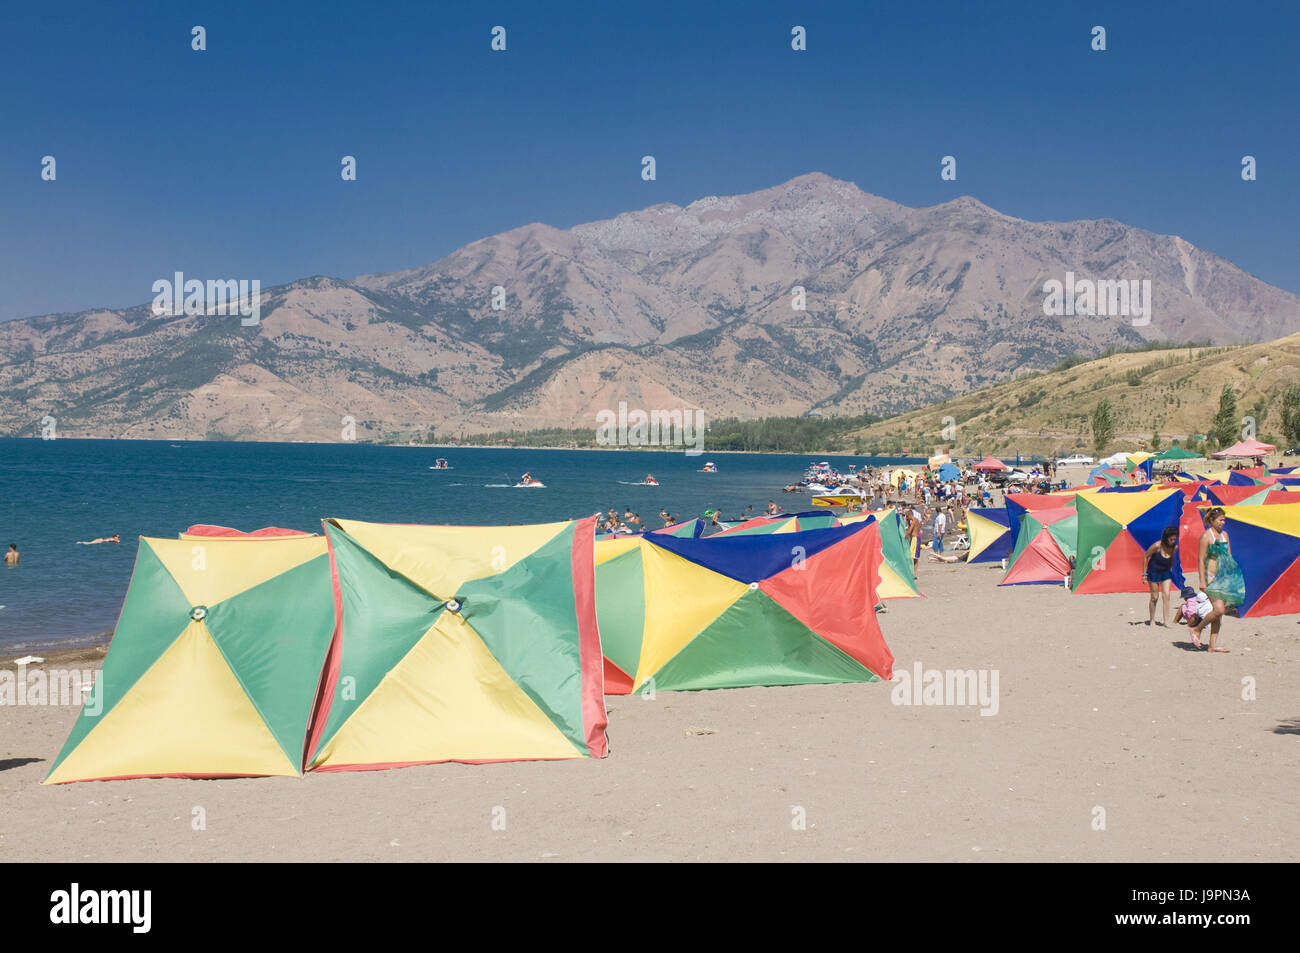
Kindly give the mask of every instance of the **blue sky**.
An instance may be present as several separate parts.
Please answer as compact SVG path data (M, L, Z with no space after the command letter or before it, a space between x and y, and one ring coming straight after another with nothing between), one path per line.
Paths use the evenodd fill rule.
M1280 287L1300 294L1300 134L1298 123L1300 5L1293 3L675 3L321 3L175 2L7 4L0 13L6 49L0 69L0 318L145 303L160 277L259 278L264 287L320 273L342 277L426 265L467 242L535 220L563 227L666 201L684 204L705 195L749 192L818 170L907 205L931 205L967 193L1008 214L1040 221L1111 217L1155 232L1178 234ZM940 181L939 159L957 156L958 181ZM358 181L340 180L341 156L357 156ZM490 51L490 29L507 27L507 53ZM641 181L640 157L657 157L658 181ZM1258 181L1241 181L1241 156L1257 157ZM806 26L808 51L790 51L790 29ZM190 50L191 26L207 28L207 52ZM1107 27L1107 51L1090 50L1091 28ZM57 158L57 181L39 178L44 155Z

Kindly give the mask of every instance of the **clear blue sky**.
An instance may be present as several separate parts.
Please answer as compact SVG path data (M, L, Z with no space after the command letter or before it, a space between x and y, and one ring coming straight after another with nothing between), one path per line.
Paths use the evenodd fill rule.
M319 273L343 277L428 264L469 241L536 220L564 227L661 202L752 191L819 170L906 205L930 205L967 193L1008 214L1037 220L1111 217L1155 232L1179 234L1280 287L1300 293L1300 131L1300 3L1282 2L712 3L441 3L101 2L5 4L0 19L0 318L145 303L153 281L179 270L195 278L261 278L264 287ZM1245 153L1257 156L1259 181L1242 182L1239 163ZM958 182L939 181L939 158L957 156ZM489 30L507 27L508 52L491 53ZM807 27L808 52L790 51L790 28ZM358 181L340 180L340 157L357 156ZM642 182L639 159L656 155L659 180ZM190 28L207 27L207 52L190 50ZM1106 26L1108 51L1090 51L1090 30ZM57 158L57 182L40 181L40 159Z

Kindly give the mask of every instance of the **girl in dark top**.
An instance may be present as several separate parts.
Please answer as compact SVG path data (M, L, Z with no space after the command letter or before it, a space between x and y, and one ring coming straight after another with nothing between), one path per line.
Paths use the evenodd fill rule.
M1169 525L1163 532L1160 540L1152 545L1145 553L1142 578L1148 583L1150 593L1148 626L1154 621L1155 608L1158 600L1163 602L1162 615L1164 627L1169 624L1169 612L1170 594L1173 588L1173 570L1177 557L1178 527Z

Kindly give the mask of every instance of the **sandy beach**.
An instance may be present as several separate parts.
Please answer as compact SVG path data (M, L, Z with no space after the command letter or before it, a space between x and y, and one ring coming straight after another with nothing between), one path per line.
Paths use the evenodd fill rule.
M611 756L601 761L427 766L380 772L309 775L302 779L152 780L40 785L78 713L74 707L0 706L0 857L2 861L853 860L892 861L1294 861L1300 858L1295 780L1300 774L1300 616L1224 621L1225 656L1191 651L1183 627L1146 627L1144 595L1072 595L1049 585L997 588L998 566L921 564L920 584L929 598L891 601L881 622L900 669L987 669L998 673L997 714L982 717L977 706L893 705L894 684L749 689L609 698ZM97 652L46 661L46 667L95 667ZM1256 700L1242 699L1247 679L1253 680Z

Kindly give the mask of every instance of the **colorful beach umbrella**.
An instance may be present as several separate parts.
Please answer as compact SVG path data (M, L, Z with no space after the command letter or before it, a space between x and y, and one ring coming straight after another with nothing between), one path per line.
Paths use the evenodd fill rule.
M983 471L1005 471L1011 469L1005 463L990 455L974 465L972 469Z
M913 556L909 548L901 515L892 507L883 510L841 517L837 525L852 525L873 521L879 522L883 562L880 567L879 598L883 600L921 597L913 562Z
M111 644L91 695L45 782L144 777L205 777L300 775L307 729L334 623L334 604L325 538L292 531L265 530L246 535L219 527L194 527L180 540L141 537L135 567Z
M1141 493L1100 493L1078 496L1076 502L1078 517L1077 555L1072 582L1073 591L1084 593L1146 592L1148 587L1141 577L1143 559L1146 549L1159 540L1165 527L1180 525L1185 497L1179 488L1161 489L1153 488ZM1176 560L1174 575L1175 589L1183 586L1181 567Z
M971 508L967 510L967 523L970 546L967 556L966 563L986 562L997 562L1010 555L1012 548L1012 535L1009 525L1008 509L1002 507L997 508Z
M1024 514L1031 511L1064 507L1075 507L1079 493L1032 494L1026 493L1015 493L1004 495L1004 503L1008 516L1008 527L1010 534L1010 550L1014 551L1018 542L1018 536Z
M1271 492L1275 492L1275 487L1267 484L1250 483L1252 484L1232 484L1206 487L1205 492L1207 499L1215 505L1222 506L1262 504Z
M1061 584L1072 574L1071 560L1076 556L1078 513L1073 506L1027 511L1021 518L1022 522L1015 549L1009 558L1007 568L1000 585L1038 584Z
M770 685L870 681L892 678L892 658L873 612L881 555L878 523L869 521L850 526L779 534L684 539L649 536L597 545L597 609L605 659L605 690L613 695L650 690L688 690Z
M593 546L594 516L580 521L505 527L396 525L332 519L325 524L333 562L338 620L307 752L310 771L367 770L446 761L477 762L603 757L606 753L601 654L595 614ZM650 534L635 539L676 539Z
M654 533L690 538L695 538L701 536L705 528L705 519L696 518L683 521L652 531Z
M1089 480L1099 485L1108 485L1113 486L1122 484L1126 482L1126 476L1124 472L1112 466L1098 466L1089 472Z
M1242 617L1300 613L1300 502L1278 505L1225 507L1225 529L1229 536L1231 553L1240 566L1245 580L1245 599L1238 612Z
M827 512L808 512L805 513L755 517L730 527L712 536L765 535L791 533L806 529L827 528L836 524L835 514Z

